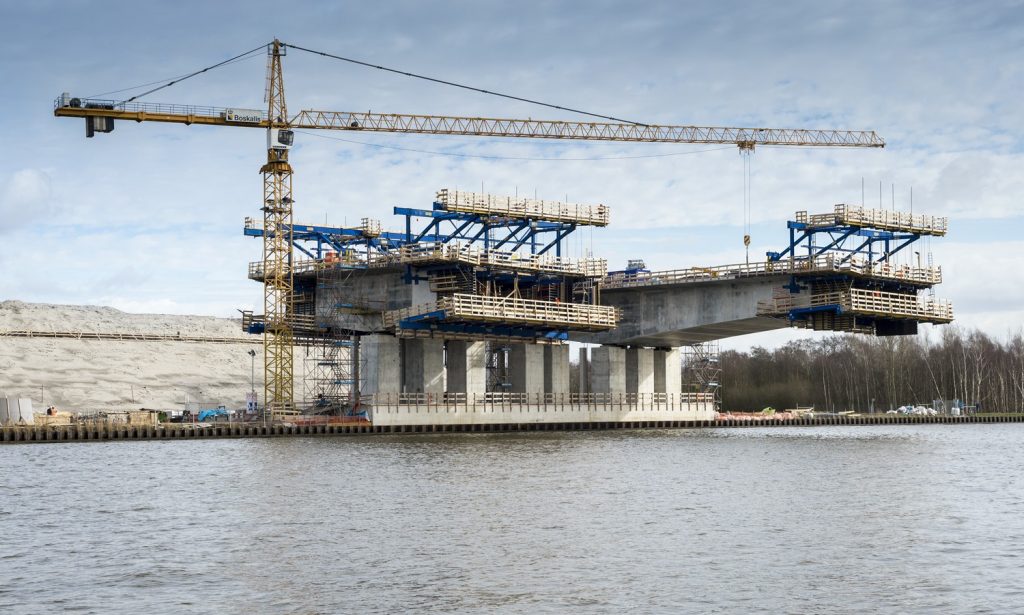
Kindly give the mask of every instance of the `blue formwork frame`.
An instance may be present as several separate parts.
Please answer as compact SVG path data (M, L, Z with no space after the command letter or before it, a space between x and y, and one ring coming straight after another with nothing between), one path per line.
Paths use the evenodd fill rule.
M778 262L788 257L798 260L806 259L812 261L817 257L835 253L843 255L837 263L842 264L857 256L863 257L871 264L888 262L893 256L921 238L919 233L878 230L857 226L837 224L825 226L813 226L807 223L792 220L787 222L789 233L789 245L780 252L770 251L766 253L769 262ZM799 293L801 289L794 274L786 288L793 293ZM821 276L821 279L847 279L845 275L839 274L834 276Z
M395 207L393 213L405 217L405 244L412 244L422 242L446 243L450 241L463 241L471 245L480 243L485 251L502 250L513 252L528 246L532 255L542 255L554 249L556 256L561 256L562 243L578 226L574 223L567 223L540 221L524 218L514 218L459 212L452 212L440 209L441 205L435 202L433 210ZM412 222L415 217L427 219L426 225L417 229ZM447 226L446 233L441 233Z
M886 262L894 255L922 237L917 233L885 231L846 225L814 226L802 222L788 221L790 239L789 244L782 252L767 252L768 261L777 262L787 257L812 259L827 253L846 253L839 262L843 263L858 255L865 257L871 263ZM817 240L823 235L827 235L827 242L820 245ZM848 247L854 243L856 247Z
M285 227L285 232L291 232L293 246L300 252L313 259L323 259L326 252L335 252L342 255L351 250L364 249L368 252L385 253L406 244L406 237L403 233L384 232L377 236L367 237L363 229L357 228L335 227L312 225L292 225ZM245 227L244 235L254 237L263 237L267 232L260 228Z

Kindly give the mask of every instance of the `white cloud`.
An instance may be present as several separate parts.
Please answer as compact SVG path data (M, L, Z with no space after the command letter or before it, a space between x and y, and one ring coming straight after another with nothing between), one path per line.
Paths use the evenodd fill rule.
M56 213L51 198L51 178L44 170L30 168L16 171L8 176L0 178L0 230L0 234L14 231L32 222L46 219Z
M493 89L642 121L685 124L874 129L889 142L885 151L760 148L753 158L752 260L786 243L785 221L797 210L828 211L837 202L860 203L863 177L868 205L877 204L879 182L887 208L894 183L898 208L907 209L912 185L915 211L950 216L955 240L933 240L937 261L946 267L947 281L937 292L954 300L962 317L997 327L999 314L1019 319L1018 243L1024 217L1024 107L1017 102L1024 85L1019 3L939 3L924 9L912 2L698 4L606 2L567 7L552 3L448 5L396 2L360 6L359 20L341 6L297 2L282 33L266 31L267 1L252 1L252 18L217 4L202 23L156 4L133 14L115 11L107 28L78 28L95 6L30 3L12 7L0 48L9 60L7 111L0 124L18 148L15 171L0 177L1 297L60 302L106 302L131 309L232 314L234 308L260 302L260 287L244 279L245 264L259 257L258 242L241 236L242 217L259 215L264 136L258 131L119 122L114 133L84 140L80 120L53 119L47 101L64 89L83 96L191 71L279 35L286 41ZM374 216L395 229L392 206L428 207L437 187L449 186L512 193L611 205L614 228L594 232L595 251L618 267L626 258L643 257L655 268L669 268L742 261L742 161L735 149L659 158L554 162L449 157L370 147L301 135L294 153L296 221L343 223ZM571 115L343 64L291 50L285 68L290 110L302 108L577 119ZM414 149L488 156L585 158L647 155L705 149L701 146L590 144L340 133L329 134L347 139ZM260 108L263 91L263 59L257 57L149 96L154 101ZM570 254L590 248L589 230L569 241ZM959 234L970 220L992 220L985 230Z

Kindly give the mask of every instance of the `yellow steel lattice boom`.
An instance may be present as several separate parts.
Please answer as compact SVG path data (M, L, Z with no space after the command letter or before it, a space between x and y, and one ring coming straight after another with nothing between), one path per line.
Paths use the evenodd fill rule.
M607 122L582 122L449 116L302 110L286 123L291 129L317 129L468 136L658 143L730 144L747 147L757 145L843 147L884 147L885 141L873 131L829 130L651 125ZM228 119L229 108L208 107L152 103L128 103L119 105L109 100L76 99L61 97L56 101L54 114L60 117L103 117L121 120L169 122L173 123L268 128L270 124L264 115L256 121L241 122Z

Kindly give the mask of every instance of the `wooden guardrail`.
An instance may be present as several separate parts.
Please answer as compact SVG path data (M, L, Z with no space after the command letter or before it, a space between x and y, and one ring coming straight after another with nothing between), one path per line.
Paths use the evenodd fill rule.
M603 204L595 205L586 205L513 197L501 196L454 190L442 189L437 194L437 202L448 211L503 216L512 218L574 223L586 225L605 226L609 225L609 208Z
M942 267L912 267L908 265L893 265L886 263L871 263L863 259L851 259L844 261L836 255L824 255L811 259L792 259L774 262L746 263L650 272L640 272L633 274L613 274L605 277L601 282L602 288L609 289L705 282L717 280L786 275L815 275L827 273L846 274L856 277L891 279L917 285L928 286L942 283Z
M932 322L946 323L953 321L953 307L950 301L927 297L921 298L914 294L896 293L852 288L827 292L805 293L798 295L784 294L758 302L757 314L763 316L784 316L792 309L836 305L846 314L868 315L889 318L908 318Z
M384 253L373 254L368 257L363 253L354 257L340 257L332 251L323 259L294 259L290 269L293 275L311 274L320 271L333 268L380 268L399 265L398 255L394 253ZM265 265L263 261L249 262L248 269L248 278L257 281L263 281L265 276Z
M410 264L448 262L476 266L485 266L522 271L556 273L565 275L589 277L603 277L607 272L607 263L605 259L589 258L577 260L565 259L556 256L524 254L516 252L489 250L456 242L451 243L420 243L403 246L399 251L399 263Z
M410 317L438 313L435 319L448 321L505 323L539 325L551 327L563 327L575 330L607 330L615 327L620 317L619 309L609 306L589 305L504 297L495 297L458 293L440 298L437 302L422 304L399 310L385 312L383 318L384 326L392 328L397 327L401 321Z
M936 216L915 214L877 209L871 209L860 206L837 204L833 213L809 215L806 211L797 211L796 222L806 224L810 227L822 227L844 225L884 230L909 232L927 235L944 236L948 228L948 218Z

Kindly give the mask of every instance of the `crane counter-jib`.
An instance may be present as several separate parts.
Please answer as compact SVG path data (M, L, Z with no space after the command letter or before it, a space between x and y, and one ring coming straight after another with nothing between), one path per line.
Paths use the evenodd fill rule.
M492 118L303 110L282 125L294 129L317 129L447 135L600 141L722 144L736 144L741 146L770 145L841 147L884 147L885 142L873 131L714 127ZM55 101L54 115L60 117L103 118L140 122L145 121L266 128L270 125L265 112L231 108L151 103L118 103L114 101L71 98L64 94Z

